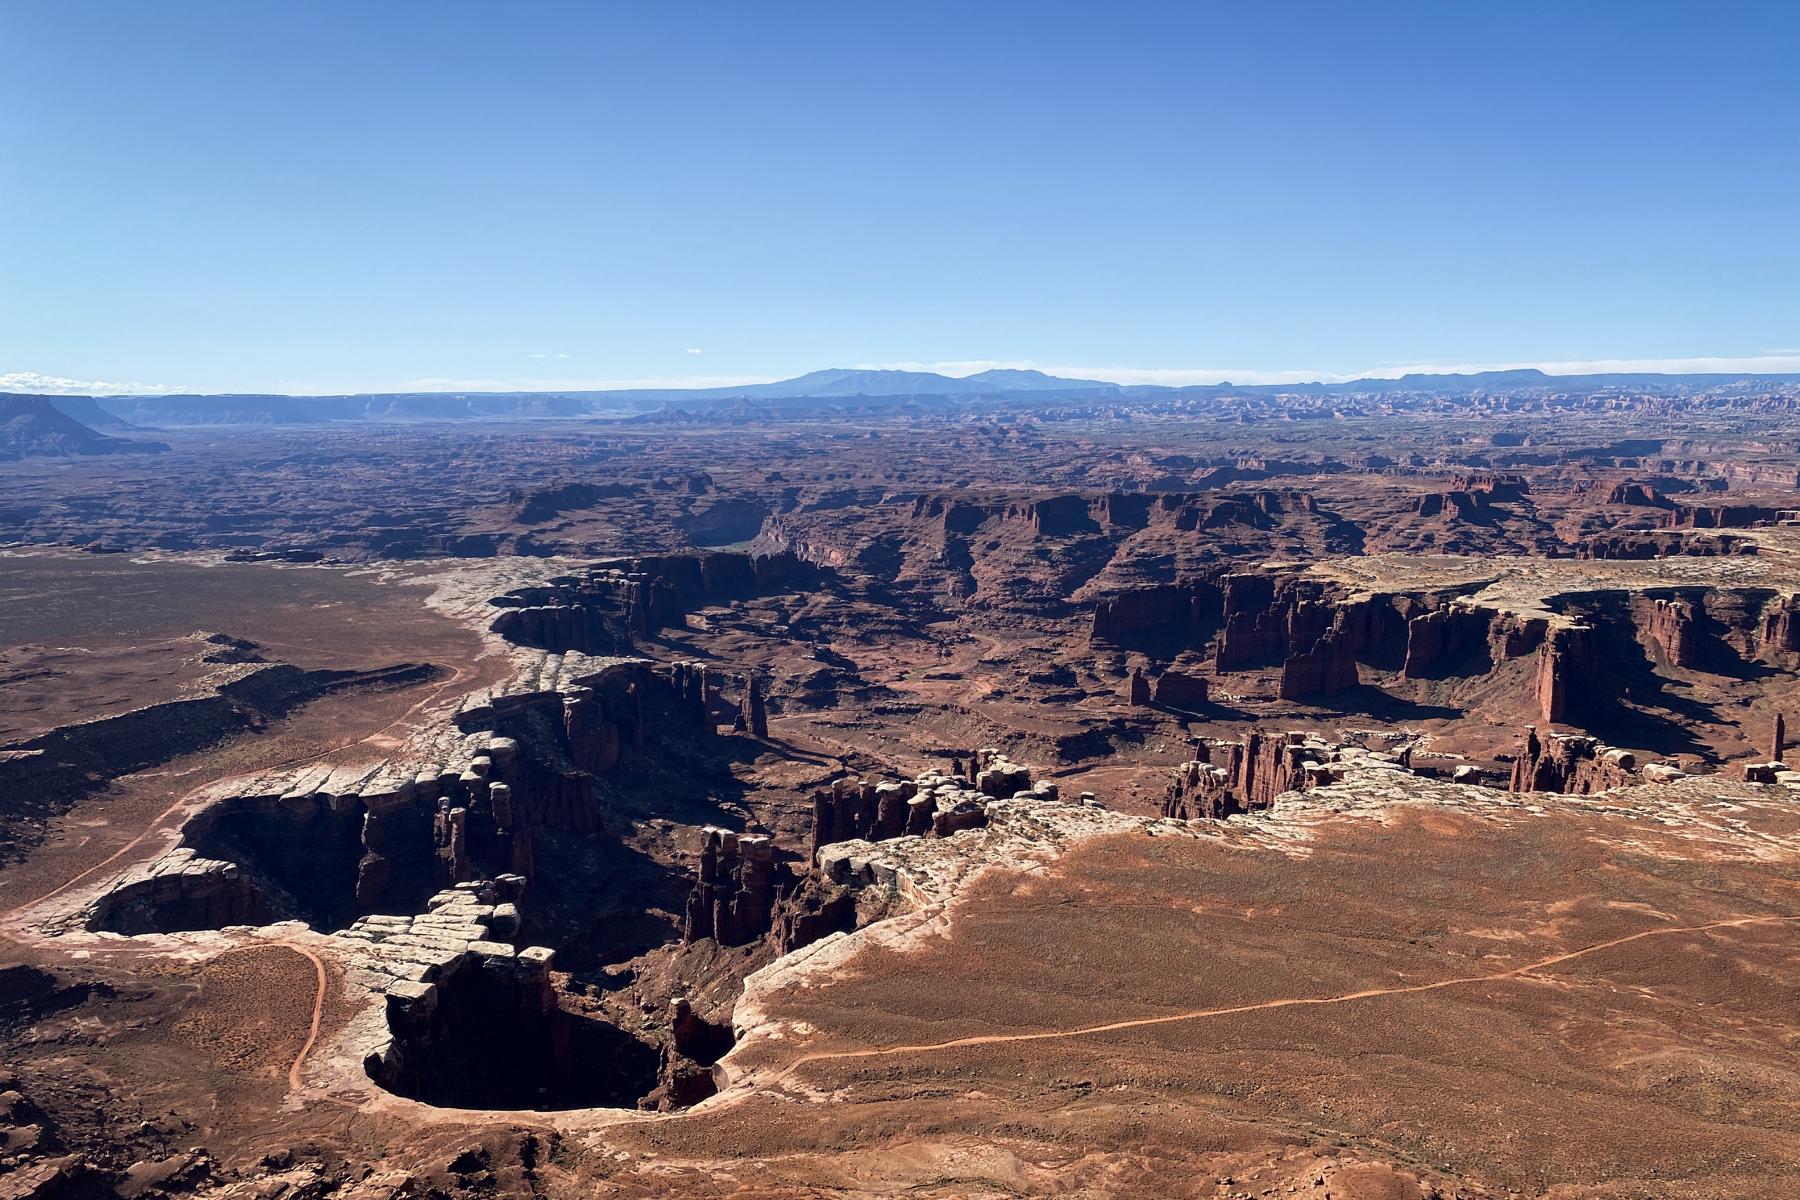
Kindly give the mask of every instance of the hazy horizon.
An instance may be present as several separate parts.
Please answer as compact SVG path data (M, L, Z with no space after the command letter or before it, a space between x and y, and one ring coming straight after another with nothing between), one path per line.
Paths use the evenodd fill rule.
M191 394L266 394L298 397L413 392L584 392L711 389L767 385L800 378L819 371L891 371L932 374L959 379L997 370L1035 371L1054 378L1135 386L1202 386L1226 383L1244 386L1331 384L1398 379L1410 375L1469 375L1534 369L1552 377L1620 374L1774 376L1800 374L1800 354L1771 354L1752 357L1471 364L1391 364L1342 375L1325 372L1056 366L1014 361L864 363L843 367L817 367L778 376L697 376L633 380L532 380L528 381L419 379L393 386L297 389L263 388L208 388L87 381L23 372L0 374L0 392L77 396L111 396Z

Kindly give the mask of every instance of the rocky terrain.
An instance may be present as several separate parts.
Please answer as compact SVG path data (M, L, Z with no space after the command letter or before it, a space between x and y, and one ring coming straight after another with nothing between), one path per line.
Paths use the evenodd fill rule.
M603 420L592 397L459 413L344 397L331 426L293 398L157 398L113 416L248 414L253 424L168 420L166 453L0 463L0 1197L855 1196L1779 1197L1800 1184L1800 1066L1795 1062L1800 776L1785 760L1800 649L1800 461L1790 384L1544 384L1541 379L1352 389L1064 389L1007 377L940 399L863 394L835 375L792 395L635 396Z

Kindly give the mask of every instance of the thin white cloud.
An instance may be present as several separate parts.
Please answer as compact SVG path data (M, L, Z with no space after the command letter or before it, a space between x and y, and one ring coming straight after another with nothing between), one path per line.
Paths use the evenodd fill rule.
M686 349L686 353L690 355L699 355L703 354L703 348L693 348L691 347Z
M44 394L77 395L171 394L190 390L185 388L171 385L85 380L25 371L0 374L0 391Z
M537 360L555 359L556 360L568 360L571 356L566 353L531 353L527 357Z

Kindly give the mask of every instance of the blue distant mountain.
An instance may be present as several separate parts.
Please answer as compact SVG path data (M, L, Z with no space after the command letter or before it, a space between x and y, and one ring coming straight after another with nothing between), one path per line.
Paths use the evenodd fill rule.
M1119 385L1097 381L1058 378L1035 370L995 369L960 378L929 372L864 369L827 369L772 383L698 389L640 389L606 394L623 398L750 399L782 399L931 396L984 396L1020 392L1091 392L1097 394L1118 393Z
M98 401L89 396L54 396L49 399L56 409L80 423L95 429L134 429L130 423L101 407Z
M1397 378L1273 385L1133 385L1059 377L1028 369L994 369L962 377L919 371L836 368L775 382L695 389L663 388L594 391L420 392L315 396L241 394L54 397L56 409L89 425L114 428L377 422L566 419L678 410L695 415L740 406L772 413L906 407L927 409L976 404L1022 405L1081 400L1149 403L1237 396L1312 396L1418 392L1450 395L1545 389L1579 392L1628 387L1652 392L1709 387L1741 381L1796 382L1800 375L1730 373L1549 375L1535 368L1458 374L1411 374Z
M67 414L52 397L39 395L0 394L0 461L29 457L65 457L81 455L121 454L166 451L167 445L146 440L121 438L101 434Z

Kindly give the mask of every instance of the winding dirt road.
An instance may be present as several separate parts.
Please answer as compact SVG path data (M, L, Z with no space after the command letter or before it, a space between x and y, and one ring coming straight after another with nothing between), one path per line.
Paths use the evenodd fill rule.
M1456 977L1423 984L1369 989L1328 996L1290 997L1232 1006L1202 1009L1154 1017L1138 1018L1074 1028L1026 1033L970 1036L931 1044L893 1046L862 1050L822 1052L800 1056L769 1081L769 1085L783 1083L808 1063L867 1059L910 1054L926 1054L966 1047L1055 1040L1139 1028L1294 1007L1334 1005L1381 997L1429 992L1464 985L1493 982L1525 977L1544 969L1609 949L1655 937L1706 932L1718 929L1800 921L1800 915L1780 914L1715 921L1693 926L1656 928L1604 941L1494 973Z
M226 949L214 957L214 961L239 954L268 949L283 949L293 952L308 961L314 969L316 984L311 1010L308 1036L288 1069L287 1076L290 1091L299 1092L304 1086L301 1073L306 1060L316 1044L321 1031L324 1008L329 986L329 976L324 962L310 947L291 941L255 942Z
M306 958L314 967L317 985L311 1015L309 1035L289 1069L288 1080L291 1092L299 1092L304 1086L301 1074L306 1058L316 1044L320 1033L324 1006L328 987L328 975L323 961L312 950L291 942L276 943Z

